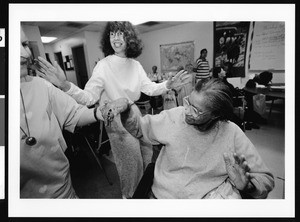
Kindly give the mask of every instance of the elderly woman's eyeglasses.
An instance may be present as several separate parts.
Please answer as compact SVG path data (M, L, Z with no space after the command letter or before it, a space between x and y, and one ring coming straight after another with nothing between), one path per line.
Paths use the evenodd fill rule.
M116 32L110 32L110 38L115 38L117 36L120 38L124 37L124 32L118 31Z
M190 104L189 100L189 96L187 96L183 98L183 106L185 107L186 111L188 111L189 114L196 118L206 113L208 113L208 111L199 111L196 107L191 104Z

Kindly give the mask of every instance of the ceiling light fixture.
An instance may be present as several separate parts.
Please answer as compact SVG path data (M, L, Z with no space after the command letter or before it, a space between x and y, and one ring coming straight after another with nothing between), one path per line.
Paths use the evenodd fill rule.
M139 21L137 20L135 21L130 22L135 26L142 24L148 21Z
M56 37L51 37L41 36L42 43L49 43L57 39Z

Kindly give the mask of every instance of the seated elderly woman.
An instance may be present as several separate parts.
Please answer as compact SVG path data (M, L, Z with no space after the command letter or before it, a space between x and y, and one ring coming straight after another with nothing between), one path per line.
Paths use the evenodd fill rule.
M228 119L233 109L228 87L218 79L212 79L205 83L198 82L190 96L186 97L184 105L168 110L163 111L159 114L142 116L135 115L136 105L127 105L125 99L118 103L118 107L109 106L102 110L103 116L108 116L111 122L111 127L118 127L120 131L127 129L133 135L154 144L164 144L156 161L152 189L151 198L174 198L178 199L214 198L222 199L233 198L240 198L246 195L250 198L267 198L268 194L274 187L274 177L265 164L254 146L241 129ZM126 110L125 106L128 110L118 115L122 110Z

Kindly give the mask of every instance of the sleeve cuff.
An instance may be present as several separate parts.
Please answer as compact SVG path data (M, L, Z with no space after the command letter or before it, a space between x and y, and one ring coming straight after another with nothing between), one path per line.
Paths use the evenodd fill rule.
M171 90L167 88L167 80L166 80L162 83L164 87L164 88L166 91L169 90Z
M71 86L69 90L64 93L67 93L69 95L73 95L74 94L75 86L71 81L70 84Z

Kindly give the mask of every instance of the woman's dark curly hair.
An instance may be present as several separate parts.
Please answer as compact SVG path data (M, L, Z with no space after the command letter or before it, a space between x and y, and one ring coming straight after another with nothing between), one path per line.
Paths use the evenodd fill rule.
M195 91L199 93L203 94L206 99L206 103L205 103L208 110L211 111L214 116L219 116L218 120L223 120L225 121L230 119L233 114L233 108L231 96L231 92L228 86L221 81L223 80L213 78L208 81L203 83L200 80L195 86Z
M115 32L120 31L124 33L124 39L127 45L125 50L125 54L127 58L137 58L142 52L143 47L142 42L138 35L138 31L135 28L130 22L126 21L115 21L113 22L108 22L105 28L104 32L102 36L101 45L102 50L105 56L112 55L115 53L110 43L110 32Z

